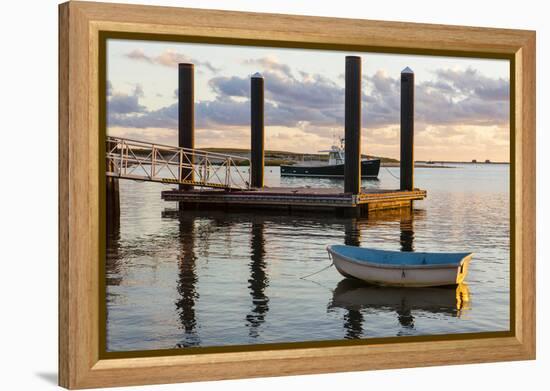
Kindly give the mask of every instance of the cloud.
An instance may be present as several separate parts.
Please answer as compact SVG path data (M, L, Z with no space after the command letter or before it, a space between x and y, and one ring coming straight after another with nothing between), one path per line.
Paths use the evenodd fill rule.
M509 101L509 84L507 80L501 78L497 79L492 79L483 75L474 69L469 68L463 71L448 69L439 69L435 71L436 76L443 82L447 82L457 91L465 95L475 95L486 100L499 101Z
M172 49L167 49L157 56L149 56L141 49L135 49L125 55L127 58L152 64L162 65L168 67L177 67L179 63L192 63L199 67L204 67L208 69L213 73L217 73L221 70L208 61L201 61L190 57L183 53L178 52Z
M139 84L135 86L134 91L130 94L126 94L117 92L113 92L113 88L111 82L108 82L108 104L107 106L109 115L125 115L129 114L142 113L146 112L146 107L139 103L139 99L145 96L142 88Z
M160 128L177 129L178 125L178 112L177 103L157 110L125 113L113 113L108 110L108 125L111 126L138 128Z
M304 122L325 126L340 126L343 120L344 89L336 83L320 75L312 75L302 72L299 79L281 72L265 68L262 73L265 81L265 92L266 102L265 106L266 120L271 126L284 126L295 127ZM250 78L232 77L217 77L210 80L209 85L217 95L217 101L214 105L226 105L231 102L236 105L242 105L244 101L233 98L249 98L250 90ZM249 113L243 120L249 121Z
M139 100L145 96L141 85L136 85L132 93L128 94L113 91L112 83L108 80L107 85L107 108L108 124L111 125L117 123L126 123L125 120L147 112L146 106L140 104Z
M152 58L146 55L142 49L135 49L125 55L128 58L135 60L143 61L145 62L152 63L154 62Z
M106 94L108 98L109 97L112 95L112 84L110 80L107 80Z
M435 71L435 80L417 83L415 87L415 119L420 130L427 125L457 125L461 124L482 125L507 124L509 120L509 81L502 79L495 79L489 78L472 69L462 70L439 69ZM382 72L378 72L374 75L367 78L367 93L364 97L363 116L366 125L376 128L393 124L399 124L400 112L400 82L398 77L394 78L388 76Z
M250 91L250 81L246 79L233 76L234 77L217 77L210 79L208 83L210 87L216 94L220 96L237 97L249 97Z
M254 66L259 66L264 70L268 70L274 72L279 73L289 78L292 78L292 72L290 66L281 63L274 57L265 57L257 59L247 59L243 61L243 65Z

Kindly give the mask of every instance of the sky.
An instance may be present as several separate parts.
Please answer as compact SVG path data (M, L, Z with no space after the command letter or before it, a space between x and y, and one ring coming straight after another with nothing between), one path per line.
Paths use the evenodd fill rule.
M400 72L407 66L415 72L415 160L469 161L473 160L509 161L509 62L505 60L480 59L355 52L142 41L109 39L107 45L107 131L110 135L177 146L177 97L178 63L191 62L195 64L195 148L216 147L250 148L250 76L258 71L263 75L265 86L265 149L312 153L329 148L337 137L344 137L344 72L346 55L359 55L362 59L362 154L399 158Z

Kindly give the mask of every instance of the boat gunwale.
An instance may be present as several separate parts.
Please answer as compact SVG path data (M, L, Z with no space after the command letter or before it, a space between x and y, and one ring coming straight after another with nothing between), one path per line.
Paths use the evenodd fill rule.
M369 261L359 261L344 255L339 254L332 249L333 245L328 245L326 249L329 253L334 264L334 255L344 259L346 261L359 265L366 266L383 269L445 269L458 268L468 261L470 261L474 254L475 253L470 253L461 259L460 262L452 264L433 264L417 265L395 264L385 264L377 263Z

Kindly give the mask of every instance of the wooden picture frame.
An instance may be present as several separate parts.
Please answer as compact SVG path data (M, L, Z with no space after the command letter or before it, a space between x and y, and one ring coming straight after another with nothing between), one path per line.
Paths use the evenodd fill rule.
M531 31L267 14L82 2L71 2L59 5L59 385L72 389L82 388L321 373L531 359L535 359L535 32ZM364 51L509 59L511 63L511 206L511 332L472 338L424 337L340 346L302 344L292 348L221 352L166 356L103 358L99 348L101 320L98 297L102 288L100 266L104 229L100 218L105 202L100 195L104 149L98 136L102 128L99 75L100 65L101 36L104 32L155 36L164 40L183 40L190 37L196 42L226 42L281 47L334 48Z

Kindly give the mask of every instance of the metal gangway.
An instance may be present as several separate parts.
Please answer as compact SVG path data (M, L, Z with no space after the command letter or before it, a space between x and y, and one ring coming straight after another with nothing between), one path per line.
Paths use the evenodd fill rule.
M185 184L199 187L216 188L230 190L245 190L250 189L250 159L242 157L223 154L196 149L184 148L115 137L107 137L106 144L106 176L117 178L173 184ZM242 170L245 165L247 170Z

